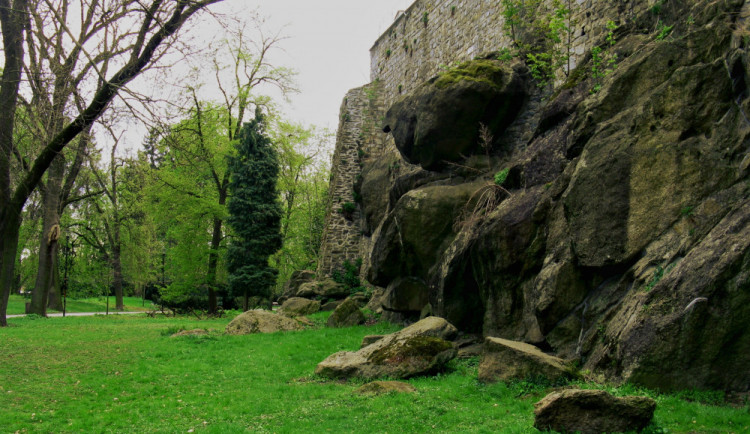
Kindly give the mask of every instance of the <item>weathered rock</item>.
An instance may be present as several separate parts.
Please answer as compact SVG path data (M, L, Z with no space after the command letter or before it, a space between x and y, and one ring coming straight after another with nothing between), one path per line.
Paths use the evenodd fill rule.
M321 304L319 301L306 299L301 297L293 297L284 302L284 303L279 310L281 314L289 316L299 316L308 315L320 311Z
M372 379L381 377L404 378L431 373L440 370L445 364L456 356L456 348L452 343L443 339L456 336L457 330L443 318L429 317L400 331L385 337L355 352L338 352L328 357L316 367L315 374L331 378L357 378Z
M342 299L349 295L349 289L344 285L329 278L326 279L313 281L302 284L296 294L297 297L310 298L320 297L326 299Z
M431 185L409 192L401 197L393 210L385 219L374 242L370 258L370 267L368 271L368 281L377 285L387 287L393 280L406 276L411 276L417 279L426 279L430 270L436 263L441 254L449 245L454 236L454 221L482 183L472 183L455 186L451 185ZM416 309L418 313L423 304Z
M554 382L571 376L571 371L564 361L556 357L544 353L535 346L520 342L511 341L499 338L488 337L485 341L480 363L478 375L479 380L483 382L491 382L542 377Z
M363 339L360 348L363 348L380 340L386 336L384 335L366 335Z
M330 301L324 304L322 304L320 310L323 311L333 311L344 301L342 300L333 300L335 301Z
M400 278L393 281L388 287L382 303L384 309L395 311L408 311L415 312L420 311L429 302L427 284L422 279L410 277Z
M379 395L391 393L412 393L416 392L416 388L408 383L396 381L375 381L361 386L354 391L354 393L362 395Z
M369 299L365 293L360 292L352 294L348 298L347 296L347 300L351 300L352 301L357 305L357 307L361 308L365 307L368 303Z
M316 275L314 271L306 270L299 270L294 272L293 272L290 278L284 285L284 290L282 296L286 299L294 297L302 284L315 280Z
M524 71L521 67L511 68L500 62L488 60L475 60L464 64L423 85L394 103L386 114L384 131L392 133L399 150L407 161L431 170L439 168L447 161L454 162L479 150L479 124L484 123L497 136L514 120L526 96L523 83Z
M634 396L618 398L602 390L580 390L570 389L557 392L553 392L535 404L535 422L534 427L542 431L554 430L560 432L579 432L583 434L597 434L607 432L622 432L641 431L651 422L657 404L652 398Z
M365 307L367 309L377 314L382 313L382 300L385 294L385 290L377 286L373 291L370 299Z
M352 299L346 299L339 305L329 317L327 323L327 327L348 327L363 324L366 319L364 314Z
M298 322L291 318L264 310L253 310L242 313L231 321L226 328L226 333L232 335L241 335L257 333L272 333L282 331L291 331L303 329Z

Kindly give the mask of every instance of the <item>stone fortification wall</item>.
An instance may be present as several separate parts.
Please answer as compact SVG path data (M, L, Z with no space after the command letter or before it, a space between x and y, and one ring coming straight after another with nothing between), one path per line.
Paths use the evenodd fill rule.
M384 92L384 99L386 108L400 95L407 93L425 81L438 74L442 68L505 48L511 47L512 42L504 27L502 0L417 0L397 18L387 31L377 40L371 49L371 79L380 81ZM608 20L621 24L654 4L658 0L571 0L573 39L571 43L571 68L590 49L592 44L602 40Z
M503 27L502 0L417 0L397 18L387 31L379 37L371 49L371 84L350 91L342 103L336 149L333 157L329 205L319 258L318 276L330 275L346 261L354 262L358 258L366 256L367 240L363 235L359 206L351 216L340 213L343 203L356 203L353 190L365 158L400 158L391 137L381 132L382 120L387 109L401 95L409 92L450 65L511 46L511 41ZM594 44L603 41L607 21L611 20L621 24L652 5L658 0L571 0L574 32L572 44L572 67Z
M360 172L363 159L376 149L381 149L386 146L381 142L386 138L377 126L377 121L384 110L377 84L371 84L348 92L340 109L340 121L337 134L336 146L332 161L331 177L326 222L322 239L318 269L318 276L328 276L346 261L354 263L360 256L359 250L362 234L359 205L354 196L354 185ZM340 212L345 203L355 204L356 208L353 213L347 214Z

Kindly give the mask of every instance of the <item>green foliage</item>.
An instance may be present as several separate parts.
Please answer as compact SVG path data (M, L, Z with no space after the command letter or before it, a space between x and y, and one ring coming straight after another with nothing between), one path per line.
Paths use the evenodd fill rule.
M653 274L651 279L644 288L644 291L648 292L652 290L659 282L663 278L665 271L663 267L657 266Z
M359 258L353 263L345 260L341 267L333 271L331 278L336 282L346 286L351 293L364 292L365 288L363 287L359 278L359 274L363 259Z
M337 329L318 328L297 332L240 336L218 335L213 339L168 339L161 333L168 328L224 329L231 317L199 321L194 318L149 318L131 315L115 317L55 318L35 322L22 318L9 320L11 327L2 330L0 349L10 355L0 366L3 402L3 432L99 432L104 427L111 432L131 432L136 425L154 432L350 432L355 425L359 432L424 432L427 420L432 432L484 432L521 433L534 432L533 405L550 390L530 382L483 384L477 381L477 359L451 361L445 373L406 380L419 391L415 394L394 394L377 397L361 397L351 393L362 382L326 380L312 375L316 364L337 351L358 349L364 335L393 333L400 328L386 323ZM616 388L577 382L580 388L604 388L617 395L649 395L658 400L655 416L656 427L674 432L748 432L750 428L748 406L706 405L671 394L661 394L627 385ZM328 312L312 315L312 321L321 325ZM39 366L45 367L34 374L34 381L22 373Z
M617 65L617 54L612 52L611 49L616 43L614 32L618 26L612 21L608 21L607 26L608 32L606 40L607 50L599 46L593 47L591 51L592 57L591 75L594 81L594 86L592 89L592 94L597 92L602 89L603 79L614 71Z
M666 38L671 32L674 26L675 25L669 26L668 26L660 21L659 22L657 26L657 32L656 40L661 41L665 40Z
M481 59L483 60L474 60L457 64L452 67L441 65L443 71L434 83L437 88L442 89L461 81L466 81L481 82L493 87L497 87L496 80L502 77L504 73L502 68L494 61Z
M339 210L340 213L345 215L349 215L353 214L356 210L357 205L355 203L349 202L343 202Z
M277 153L265 132L265 119L258 108L255 118L243 127L239 135L239 141L236 145L237 155L229 159L229 168L231 172L231 179L229 187L232 196L228 204L229 217L227 221L235 234L227 250L230 292L235 295L269 297L276 280L277 271L268 264L269 257L278 251L282 244L280 225L282 211L278 202L277 183L279 168Z
M392 54L391 49L387 49L385 54L386 56L386 58L390 58L391 54Z
M695 207L693 206L684 206L686 207L682 207L680 211L680 215L683 217L689 217L693 216Z
M650 12L654 15L658 15L661 13L661 9L663 5L664 1L665 0L659 0L650 8Z
M494 181L497 186L502 186L505 182L509 174L510 170L509 168L505 168L494 175Z
M425 27L428 25L429 20L429 16L428 12L424 12L422 16L422 21Z
M526 62L539 87L545 87L554 81L557 71L561 71L565 75L569 75L573 28L572 11L573 3L569 0L554 0L548 5L541 0L502 0L502 12L506 33L512 39L518 53Z

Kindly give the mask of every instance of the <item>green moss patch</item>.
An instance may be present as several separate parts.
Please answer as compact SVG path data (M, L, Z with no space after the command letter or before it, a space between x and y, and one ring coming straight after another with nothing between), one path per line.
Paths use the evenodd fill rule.
M480 59L465 62L447 71L441 75L435 80L434 84L437 88L442 89L458 83L462 81L469 81L483 83L487 84L493 87L499 88L506 74L505 70L499 62L485 59Z

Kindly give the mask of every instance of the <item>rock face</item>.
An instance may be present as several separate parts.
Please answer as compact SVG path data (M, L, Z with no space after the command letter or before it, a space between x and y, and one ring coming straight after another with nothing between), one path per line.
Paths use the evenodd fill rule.
M583 62L561 90L545 101L520 67L478 62L426 83L394 104L385 120L403 157L430 170L409 167L401 177L389 173L383 164L363 173L367 227L366 277L371 284L388 289L380 303L389 318L416 319L425 306L463 331L534 344L616 381L629 381L660 389L709 388L747 391L750 383L750 273L750 59L743 38L749 27L750 5L743 0L665 2L658 17L649 11L619 28L609 53L617 54L617 67L605 78L592 76L592 61ZM496 172L507 168L506 193L481 210L479 217L455 224L463 209L483 191ZM478 121L491 127L497 145L483 164L471 165L479 156ZM669 37L661 41L653 31L658 21L674 27ZM526 101L509 107L503 101Z
M498 338L488 337L485 342L481 357L478 374L479 380L483 382L492 382L542 377L554 383L559 380L570 377L572 372L562 359L544 353L533 345Z
M354 378L373 379L382 377L399 378L406 378L438 371L449 361L456 357L456 347L447 340L455 336L458 330L442 318L429 317L400 331L385 337L355 352L344 351L333 354L317 365L315 374L331 378Z
M327 327L348 327L363 324L366 320L365 316L356 303L356 302L351 299L347 299L340 304L329 317L327 323Z
M436 169L448 162L460 161L461 156L477 152L479 140L479 123L488 126L494 135L500 134L515 118L526 96L522 84L523 67L511 68L500 62L489 60L475 60L464 64L445 74L424 84L412 93L395 102L387 112L385 122L385 132L392 132L397 147L407 161L429 169Z
M299 297L293 297L284 302L280 309L280 313L287 316L302 316L311 314L320 311L321 303L317 301Z
M232 335L241 335L257 333L272 333L282 331L291 331L303 329L301 325L293 319L282 315L278 315L268 311L262 310L251 310L243 313L232 320L226 327L226 333Z
M541 431L553 430L559 432L579 432L583 434L597 434L605 432L623 432L642 431L652 420L657 403L653 399L646 397L630 397L616 398L605 391L597 390L565 390L558 392L553 392L535 404L535 422L534 427Z
M303 284L314 280L316 276L315 271L305 270L299 270L292 273L290 280L286 282L284 286L284 290L282 296L286 299L293 297L298 293L299 287Z

